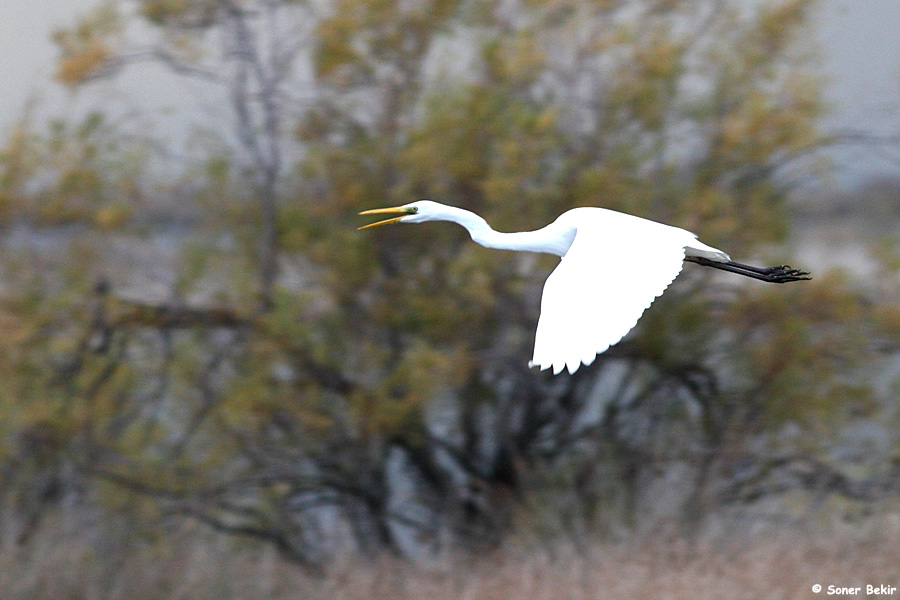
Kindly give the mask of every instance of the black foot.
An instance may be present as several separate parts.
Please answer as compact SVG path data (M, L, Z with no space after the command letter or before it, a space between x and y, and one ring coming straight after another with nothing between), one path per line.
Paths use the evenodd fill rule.
M783 265L765 268L756 267L742 264L731 261L725 262L714 261L700 257L686 257L685 260L702 265L734 273L770 283L785 283L812 279L808 272L793 268L788 265Z

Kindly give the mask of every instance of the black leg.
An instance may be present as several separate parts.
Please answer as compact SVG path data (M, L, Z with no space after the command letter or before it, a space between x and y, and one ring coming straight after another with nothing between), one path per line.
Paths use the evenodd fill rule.
M811 280L809 273L783 265L774 267L762 268L742 264L731 261L721 262L694 256L688 256L684 260L702 265L753 278L762 281L773 283L785 283L794 281Z

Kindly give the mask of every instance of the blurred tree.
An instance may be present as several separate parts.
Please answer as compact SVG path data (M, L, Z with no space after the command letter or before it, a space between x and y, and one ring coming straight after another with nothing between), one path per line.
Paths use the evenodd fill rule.
M0 326L8 328L1 369L16 376L1 385L8 445L6 482L29 461L71 465L79 481L106 481L139 494L151 506L191 516L220 529L264 538L294 559L316 565L349 544L366 551L386 545L404 553L431 548L449 532L469 543L495 543L511 523L514 496L525 500L524 518L582 532L621 505L631 520L660 470L686 465L690 483L679 501L697 518L722 498L739 497L746 464L766 465L754 443L786 422L816 424L872 399L857 369L874 351L863 332L876 327L849 284L832 278L787 290L719 283L689 271L644 318L637 333L573 376L550 377L526 370L542 283L553 259L485 251L452 226L386 228L366 235L355 232L357 210L431 197L477 211L500 230L536 229L575 205L602 205L689 228L736 256L751 256L784 238L785 169L820 141L815 122L821 107L803 39L809 0L789 0L753 9L736 0L495 2L491 0L336 0L326 3L280 0L142 0L136 3L108 2L71 29L59 32L59 79L75 89L150 60L218 88L231 116L220 122L215 149L175 176L203 182L190 196L205 213L201 230L220 233L185 249L170 302L132 301L98 285L91 308L74 301L88 290L83 265L56 301L45 285L17 274ZM1 158L4 215L34 201L29 192L43 150L27 130L15 131ZM64 205L69 212L96 198L125 198L99 169L85 175L54 174L46 189L73 190ZM80 148L106 120L97 116L85 133L61 135L60 145ZM129 226L128 214L94 219ZM52 450L27 450L26 434ZM209 302L211 285L223 293Z
M224 155L233 159L226 167L234 172L233 178L245 178L259 213L258 237L259 295L263 305L270 302L277 271L276 213L286 158L284 154L285 136L306 94L301 64L313 39L307 34L314 17L313 7L304 2L286 0L246 2L228 0L206 1L141 0L133 6L113 1L103 2L71 29L60 30L53 36L61 52L57 79L75 89L96 79L111 77L126 68L146 62L160 63L174 73L212 86L219 94L218 99L231 110L223 120L219 113L209 133L217 137ZM142 33L150 34L148 38L132 42L125 27L129 18L143 24Z

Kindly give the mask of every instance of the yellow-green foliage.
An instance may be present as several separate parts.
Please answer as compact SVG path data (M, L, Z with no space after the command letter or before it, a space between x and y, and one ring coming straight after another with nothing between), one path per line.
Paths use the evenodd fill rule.
M121 33L122 17L115 3L108 1L101 4L79 21L74 28L57 30L52 37L62 53L57 66L56 78L65 85L75 87L96 74L114 54L117 36Z
M752 397L761 418L774 420L801 419L806 416L846 418L847 414L868 412L871 389L863 367L871 366L876 359L870 342L876 325L863 299L844 278L835 273L820 274L810 285L780 290L766 290L741 298L728 309L736 343L732 355L742 369L742 375L754 384Z
M400 0L337 0L334 4L332 16L322 20L317 26L315 63L317 74L330 83L345 87L360 83L374 75L375 68L380 64L397 64L406 60L417 60L427 48L428 42L445 27L446 21L462 3L457 0L429 0L418 2L404 2Z
M52 120L46 133L38 133L28 116L14 128L7 144L0 153L0 198L5 198L0 204L1 215L14 215L47 225L56 225L77 222L108 230L122 228L132 217L134 203L141 195L141 180L146 164L146 149L125 140L122 131L99 112L91 112L79 123L72 124L57 120Z

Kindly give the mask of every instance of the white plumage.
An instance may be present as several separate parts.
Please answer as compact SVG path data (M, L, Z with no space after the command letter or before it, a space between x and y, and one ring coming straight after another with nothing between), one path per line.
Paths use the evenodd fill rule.
M713 259L730 260L725 253L700 243L690 232L633 216L599 208L578 208L564 213L549 227L575 230L574 240L544 285L532 363L542 369L552 368L555 375L565 368L573 374L581 364L590 365L599 354L618 342L634 327L643 313L681 271L686 252L699 253Z
M784 266L762 269L732 262L726 253L702 243L689 231L607 209L588 207L569 210L545 227L536 231L512 233L497 233L479 216L469 211L429 201L418 201L404 206L366 211L359 214L400 214L392 218L365 226L360 229L397 222L451 221L466 227L475 242L489 248L548 253L562 257L560 263L550 275L544 287L532 361L528 364L559 374L564 368L573 374L581 364L590 365L599 354L618 342L634 327L642 314L677 276L686 260L775 283L808 279L807 273Z

